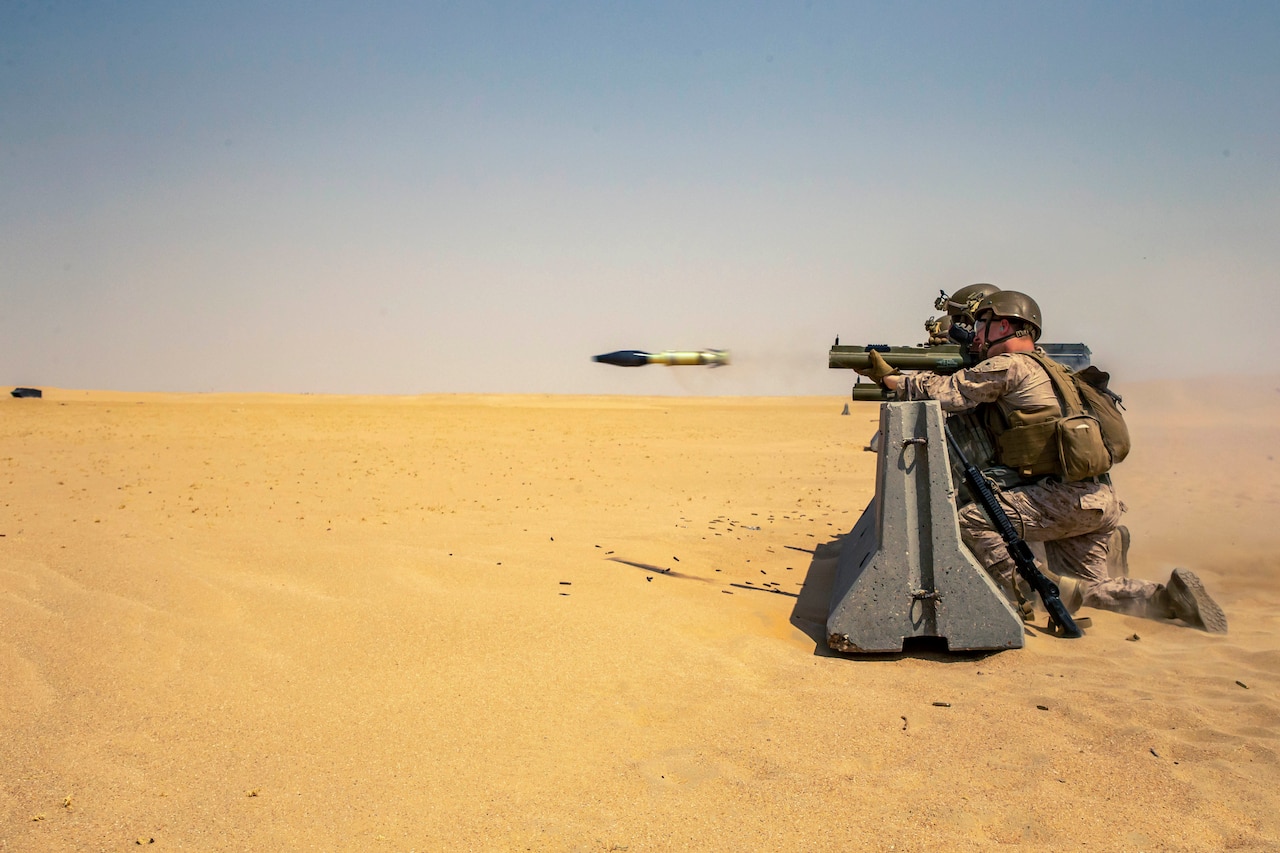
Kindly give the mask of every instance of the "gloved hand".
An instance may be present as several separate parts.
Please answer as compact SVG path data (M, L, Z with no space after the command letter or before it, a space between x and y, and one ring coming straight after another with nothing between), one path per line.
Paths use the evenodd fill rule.
M899 375L901 371L890 366L876 350L872 350L868 353L869 367L855 370L858 374L865 376L878 384L882 385L885 377L891 375Z

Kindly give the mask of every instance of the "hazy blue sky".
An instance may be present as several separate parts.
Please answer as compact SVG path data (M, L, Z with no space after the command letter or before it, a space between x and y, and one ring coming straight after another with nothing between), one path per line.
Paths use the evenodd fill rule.
M82 388L366 393L475 392L845 394L853 374L825 369L831 342L919 343L937 291L985 280L1034 294L1046 315L1046 340L1086 341L1119 381L1221 369L1275 373L1280 233L1280 3L1272 2L353 3L3 2L0 24L0 382ZM588 359L609 349L731 348L733 368L609 368Z

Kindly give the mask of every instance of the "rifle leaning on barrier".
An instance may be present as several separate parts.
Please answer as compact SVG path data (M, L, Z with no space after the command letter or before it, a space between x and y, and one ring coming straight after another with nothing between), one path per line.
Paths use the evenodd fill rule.
M974 498L984 509L1006 544L1010 558L1014 561L1018 574L1030 584L1040 596L1049 615L1051 627L1056 626L1064 638L1078 638L1085 635L1062 602L1058 586L1040 571L1028 544L1017 532L1007 514L1000 505L990 485L982 474L965 456L959 444L944 423L944 429L949 445L963 468L965 482Z

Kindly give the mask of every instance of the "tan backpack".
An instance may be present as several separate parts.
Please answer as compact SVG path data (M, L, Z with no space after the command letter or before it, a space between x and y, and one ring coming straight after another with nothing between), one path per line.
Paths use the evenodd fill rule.
M1077 373L1038 352L1026 353L1040 363L1050 377L1063 409L1063 417L1057 422L1056 437L1063 479L1072 482L1099 476L1127 457L1131 446L1129 433L1121 413L1122 399L1108 389L1109 374L1092 365Z

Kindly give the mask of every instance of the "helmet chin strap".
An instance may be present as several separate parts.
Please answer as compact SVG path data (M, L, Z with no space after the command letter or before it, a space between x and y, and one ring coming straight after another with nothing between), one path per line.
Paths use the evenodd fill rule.
M991 348L1014 338L1031 336L1031 331L1025 328L1021 328L1015 330L1004 336L999 338L985 341L984 345L980 349L980 354L985 358Z

